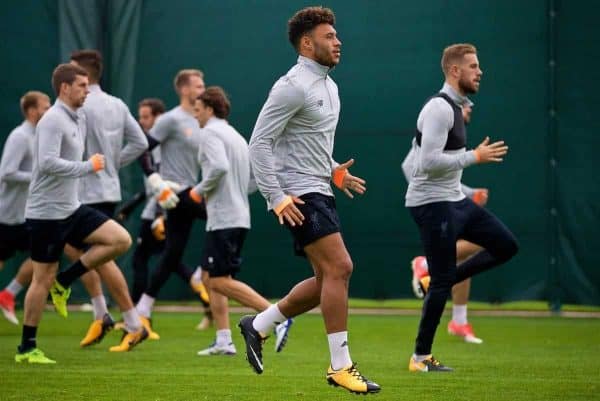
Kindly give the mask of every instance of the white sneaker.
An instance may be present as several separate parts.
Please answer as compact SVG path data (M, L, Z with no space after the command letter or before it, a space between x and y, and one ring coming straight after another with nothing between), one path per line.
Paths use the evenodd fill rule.
M275 351L280 352L282 351L287 342L288 336L289 331L293 323L293 319L287 319L285 322L281 323L275 327L274 332L276 340L275 341Z
M236 351L235 344L231 343L224 345L219 345L215 342L205 349L197 352L198 357L199 356L225 355L236 355Z

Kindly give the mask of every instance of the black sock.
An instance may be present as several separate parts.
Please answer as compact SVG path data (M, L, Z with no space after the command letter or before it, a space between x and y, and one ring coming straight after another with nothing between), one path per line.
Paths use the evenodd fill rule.
M87 272L88 270L82 263L80 259L74 263L67 269L64 271L59 273L56 278L59 284L66 288L69 288L73 282Z
M37 327L31 326L23 325L21 346L20 344L17 351L20 353L24 353L34 348L38 345L36 343L36 339Z

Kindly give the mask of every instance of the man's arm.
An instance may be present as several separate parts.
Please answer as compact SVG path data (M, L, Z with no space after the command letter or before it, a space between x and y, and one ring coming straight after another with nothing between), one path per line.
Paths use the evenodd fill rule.
M266 102L259 115L252 134L249 145L249 153L251 165L258 188L267 201L269 209L278 209L288 198L281 188L275 173L275 162L273 152L273 145L275 141L283 132L288 122L298 111L304 103L304 92L286 78L282 78L273 87Z
M39 124L36 131L37 141L36 141L38 160L38 166L41 173L71 178L77 178L93 172L96 170L93 157L86 161L73 161L60 158L61 146L64 134L56 121L47 118L44 125Z
M202 145L198 159L203 159L202 168L202 181L192 189L198 195L202 196L214 189L222 178L229 170L230 166L222 140L214 133L209 130L205 130L205 139Z
M0 165L0 180L8 182L21 183L29 183L31 180L31 171L20 170L20 165L25 156L29 146L26 139L18 135L10 135L7 140L4 146L3 155Z
M469 151L456 154L447 154L443 152L448 137L448 133L454 124L453 111L449 104L444 99L436 98L429 101L425 106L423 110L422 125L421 149L418 162L421 171L428 174L442 173L452 171L460 170L473 164L477 161L474 151Z
M142 153L148 149L148 141L141 128L130 113L124 103L123 105L125 116L124 131L124 135L126 142L126 144L121 151L120 164L120 168L124 167L137 159Z

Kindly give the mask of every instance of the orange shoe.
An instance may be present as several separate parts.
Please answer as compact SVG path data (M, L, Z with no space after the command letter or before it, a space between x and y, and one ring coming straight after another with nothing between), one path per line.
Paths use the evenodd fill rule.
M16 325L20 324L18 320L15 313L15 304L14 297L11 293L6 290L2 290L0 293L0 309L4 315L7 320Z
M467 323L462 325L458 324L451 320L448 325L448 333L455 336L462 337L466 343L481 344L483 340L475 336L473 329L471 325Z
M425 277L429 277L426 258L423 256L418 256L413 258L411 262L411 268L413 273L412 282L412 286L413 292L417 298L422 299L424 298L426 291L424 291L421 284L421 280Z
M208 291L206 287L202 281L194 281L193 276L190 280L190 286L194 292L196 292L200 298L202 303L206 306L210 305L210 299Z
M159 334L155 332L152 328L152 322L150 318L142 317L144 316L139 316L141 322L147 333L147 338L151 340L159 340L160 338Z
M411 357L409 363L409 372L449 372L453 371L453 369L440 363L432 354L428 358L421 362L417 362L414 357Z

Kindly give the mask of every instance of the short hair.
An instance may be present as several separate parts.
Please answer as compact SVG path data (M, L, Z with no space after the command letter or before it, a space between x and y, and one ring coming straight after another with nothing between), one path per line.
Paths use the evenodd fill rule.
M42 99L50 100L49 96L42 92L38 91L28 91L21 97L20 102L20 106L23 116L27 117L27 111L32 108L38 107L39 101Z
M321 24L329 24L335 27L335 15L331 9L318 6L313 7L307 7L296 12L288 21L288 37L290 42L295 49L299 50L300 41L301 37L310 32L316 27Z
M101 54L98 50L88 49L80 50L71 52L71 60L76 62L87 71L90 78L92 80L95 82L99 81L102 74L103 66L103 59Z
M471 44L465 43L460 43L458 44L454 44L449 46L444 49L441 61L441 67L444 73L447 74L452 64L462 61L463 57L467 54L477 54L477 50L475 46Z
M66 63L64 64L59 64L54 70L52 76L52 86L54 90L57 97L60 95L60 89L62 84L66 83L70 85L74 82L77 76L88 76L87 71L81 67L73 64Z
M174 80L174 84L175 90L178 94L181 87L189 84L191 76L196 76L202 79L205 77L202 71L197 69L183 69L178 72Z
M157 98L146 98L142 100L138 103L138 108L145 107L143 106L149 107L153 116L156 116L165 112L165 106L162 100Z
M226 94L222 88L218 86L210 86L197 98L203 102L205 106L208 106L212 108L215 116L224 119L228 117L230 112L231 106L230 102Z

